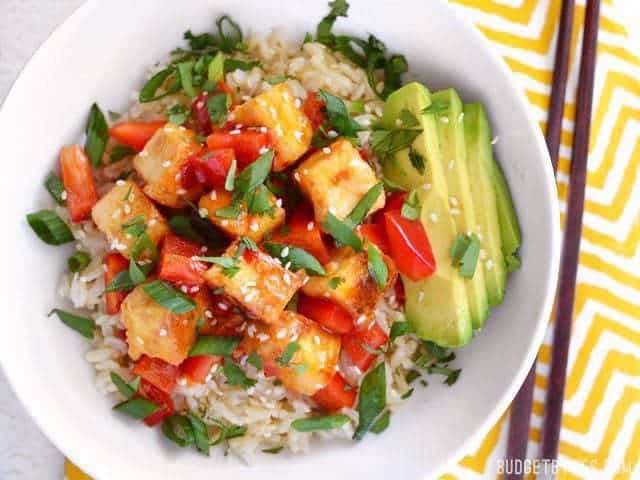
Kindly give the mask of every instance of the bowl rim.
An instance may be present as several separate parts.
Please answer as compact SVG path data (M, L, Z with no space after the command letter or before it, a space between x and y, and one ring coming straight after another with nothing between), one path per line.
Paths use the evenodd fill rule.
M536 155L543 163L545 194L544 202L548 205L551 217L556 219L549 233L552 249L549 253L550 267L544 280L544 302L526 353L523 357L516 373L500 398L483 421L477 426L475 432L453 450L434 472L432 478L436 478L447 471L468 452L471 446L476 445L506 411L520 388L536 358L545 335L555 299L560 263L561 230L559 202L557 194L557 187L545 139L536 121L523 91L516 83L513 73L493 45L468 18L462 15L458 6L452 6L445 0L433 0L449 12L456 22L464 26L486 54L492 65L509 80L519 107L526 113L528 133L534 138L537 149ZM4 373L12 390L30 417L44 434L66 457L70 459L86 472L97 473L94 465L88 464L82 452L68 452L64 440L51 426L46 415L41 414L33 405L37 402L29 396L28 380L20 377L19 372L7 368L2 352L0 352L0 368ZM11 103L18 84L29 72L40 57L45 55L57 37L65 34L91 12L100 0L87 0L80 5L61 23L54 29L28 59L17 75L0 106L0 121L4 116L6 106Z

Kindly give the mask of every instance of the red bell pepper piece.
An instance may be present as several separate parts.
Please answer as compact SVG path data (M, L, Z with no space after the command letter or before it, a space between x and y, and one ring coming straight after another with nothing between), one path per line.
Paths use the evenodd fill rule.
M350 334L342 336L342 348L348 355L354 365L358 367L360 371L364 372L369 368L377 356L362 346L366 344L369 348L374 350L379 348L388 342L389 338L387 335L377 323L373 322L370 327L357 330Z
M287 223L285 229L281 229L275 232L272 237L272 241L276 243L285 243L305 250L312 255L322 264L327 263L330 259L329 250L324 242L320 228L315 220L310 206L306 204L300 204L296 209Z
M166 121L152 121L148 122L136 121L124 121L112 126L109 130L109 135L120 143L126 145L139 152L144 149L145 145L153 136L157 130L161 128L165 125Z
M365 238L376 246L386 255L390 255L390 249L385 227L384 224L378 223L374 223L370 224L361 224L357 229L360 234Z
M410 220L402 216L400 211L389 211L384 214L386 229L390 247L391 255L399 271L414 281L426 278L436 270L436 263L427 234L421 222L416 220Z
M320 100L316 92L309 92L303 104L303 111L310 121L312 125L314 132L318 127L324 123L325 117L323 110L325 106L324 102Z
M175 409L171 395L157 388L149 382L142 378L138 393L142 397L156 404L159 408L156 412L144 418L144 422L149 426L154 426L162 422L166 418L170 416L174 413Z
M401 306L404 306L406 299L406 297L403 283L402 278L398 276L394 285L396 300L397 304Z
M159 272L159 278L177 284L189 286L200 286L204 284L204 279L201 275L208 269L205 263L192 259L192 257L202 255L200 246L188 240L173 234L170 234L165 237L161 252Z
M207 137L207 145L210 150L217 150L230 148L234 150L239 167L242 168L252 163L261 155L260 151L264 148L269 148L272 144L269 133L259 131L242 129L238 134L232 134L227 130L217 130Z
M354 326L353 318L345 309L328 299L311 297L304 295L300 295L298 299L298 313L316 322L330 331L339 334L345 334L351 332Z
M163 360L143 355L136 363L131 373L139 376L157 388L170 395L175 387L179 374L179 368L168 363Z
M68 210L72 221L76 223L82 221L88 216L98 199L91 163L81 147L77 145L62 148L60 155L60 163L62 176L62 180L67 195L66 200Z
M393 211L400 211L404 202L406 198L407 194L406 192L395 192L386 198L386 199L384 208L375 212L373 215L373 223L385 225L384 215L386 212Z
M181 169L180 184L186 189L192 188L199 184L209 188L216 188L223 187L229 170L235 157L234 149L226 148L224 149L213 150L195 154L189 157Z
M214 365L219 363L222 361L222 357L210 355L197 355L199 356L188 357L179 367L181 375L186 378L192 383L200 384L205 383L206 379Z
M123 256L117 253L110 253L104 257L104 263L106 268L104 276L105 286L109 285L116 275L121 272L128 269L129 265L129 261ZM127 294L127 292L121 291L109 292L105 293L106 311L109 315L114 315L120 312L120 308L123 301Z
M350 408L354 405L357 394L357 389L348 385L340 373L336 373L327 385L323 388L315 393L312 398L317 404L325 410L330 412L339 410L342 408Z
M204 91L195 97L191 105L191 112L198 132L204 135L208 135L212 130L212 126L207 103L209 96L209 92Z

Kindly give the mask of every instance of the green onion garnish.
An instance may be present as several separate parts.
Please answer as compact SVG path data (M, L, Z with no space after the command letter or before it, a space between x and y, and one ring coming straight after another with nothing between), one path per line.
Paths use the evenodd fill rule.
M93 319L76 315L59 309L53 309L48 315L55 313L62 322L66 325L90 340L94 338L95 323Z
M81 251L77 251L72 255L68 258L67 263L69 271L74 273L79 272L85 269L89 265L91 258L89 254L85 252Z
M32 229L42 241L50 245L60 245L74 241L74 238L68 226L54 211L45 209L27 215L26 217L29 224Z
M322 416L297 419L291 423L292 428L299 432L309 432L334 429L339 428L349 422L350 418L345 415L330 415L326 416Z
M192 299L165 282L160 280L156 280L148 284L144 285L143 289L156 303L176 314L182 314L187 313L196 308L196 304Z

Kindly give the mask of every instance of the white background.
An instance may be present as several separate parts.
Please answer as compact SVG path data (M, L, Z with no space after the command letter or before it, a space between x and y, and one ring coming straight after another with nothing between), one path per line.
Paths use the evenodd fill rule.
M46 39L53 29L81 4L84 0L0 0L0 101L4 98L22 67L41 43ZM27 479L46 480L62 479L62 456L39 431L18 402L7 384L2 372L0 370L0 479L7 480ZM618 5L629 27L640 26L640 2L636 0L618 0ZM636 50L640 50L640 29L629 28ZM37 139L36 131L33 139Z

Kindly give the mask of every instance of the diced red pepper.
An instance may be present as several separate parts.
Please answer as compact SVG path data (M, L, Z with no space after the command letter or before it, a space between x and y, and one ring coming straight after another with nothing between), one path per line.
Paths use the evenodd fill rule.
M376 246L386 255L390 255L390 249L385 227L385 224L373 223L371 224L362 224L357 229L360 234L365 238Z
M222 361L222 357L210 355L197 355L199 356L188 357L179 367L181 375L183 376L192 383L200 384L205 383L206 379L214 365L219 363Z
M324 102L320 100L316 92L309 92L303 104L303 111L310 121L312 125L314 132L318 127L324 123L325 117L323 110L325 106Z
M217 87L219 91L225 93L230 96L231 102L230 110L234 110L233 109L237 104L235 96L235 91L228 85L223 81L221 80L217 82Z
M397 304L401 306L404 306L406 298L403 282L401 277L399 276L398 276L394 285L396 300Z
M163 360L143 355L136 363L131 373L139 376L157 388L170 395L175 387L179 374L179 368L168 363Z
M363 345L369 346L369 350L374 350L379 348L388 342L389 338L387 335L377 323L373 322L368 328L363 328L342 337L342 348L348 355L353 364L358 367L360 371L364 372L371 366L377 355L367 350Z
M204 135L208 135L212 130L212 126L207 103L210 94L206 91L203 91L197 96L193 100L191 107L192 116L195 122L195 125L198 132Z
M88 216L98 199L91 163L82 148L77 145L62 148L60 155L60 163L63 182L67 196L66 201L68 210L72 221L76 223L82 221Z
M354 405L357 394L357 388L349 386L340 373L336 373L327 385L323 388L315 393L312 398L320 407L329 412L340 410L342 408L350 408Z
M393 211L400 211L404 202L406 198L407 194L406 192L395 192L386 198L385 205L383 209L379 210L373 214L373 222L378 224L385 225L384 215L386 212Z
M304 295L300 295L298 299L298 313L316 322L328 330L335 333L344 334L351 332L354 327L353 317L344 308L329 300L324 298L317 298Z
M104 257L105 272L104 276L105 286L109 285L118 273L128 269L129 265L129 261L123 256L117 253L110 253ZM120 312L120 307L128 292L120 291L108 292L105 294L106 312L110 315L114 315Z
M277 230L272 237L272 241L276 243L285 243L305 250L312 255L322 264L327 263L330 259L330 253L323 239L319 225L315 222L311 207L307 204L300 204L296 209L287 222L285 228Z
M387 234L389 241L391 255L399 271L414 281L426 278L436 270L436 263L427 234L421 221L405 219L398 210L386 212L384 216Z
M145 145L153 136L157 130L161 128L165 125L166 121L152 121L148 122L136 121L125 121L112 126L109 130L109 135L120 143L129 146L138 152L144 149Z
M180 184L186 189L192 188L199 184L212 189L223 187L229 170L235 157L234 149L227 148L223 149L213 150L195 154L189 157L181 169Z
M207 145L210 150L226 149L230 148L234 150L239 167L242 168L254 162L261 154L261 149L271 147L272 143L269 133L260 131L243 129L238 134L232 134L227 130L217 130L207 137Z
M202 275L207 269L207 265L203 262L191 259L192 257L202 255L201 248L198 244L173 234L170 234L165 237L161 252L159 274L159 278L177 284L189 286L200 286L204 284L204 279Z
M166 418L170 416L174 413L175 409L171 395L159 389L144 379L142 379L140 385L138 393L142 397L156 404L159 408L156 412L144 418L144 422L149 426L154 426L162 422Z

